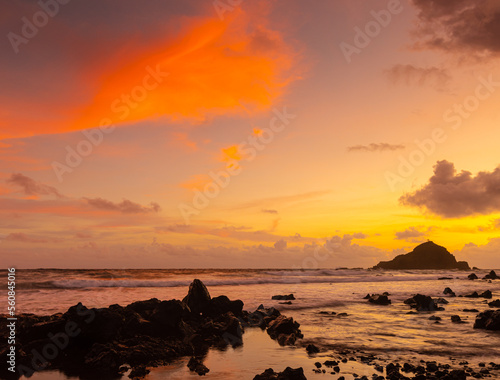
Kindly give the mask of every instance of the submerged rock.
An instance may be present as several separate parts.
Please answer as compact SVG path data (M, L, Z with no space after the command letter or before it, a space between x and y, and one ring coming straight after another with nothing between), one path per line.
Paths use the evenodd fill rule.
M500 310L486 310L476 316L476 319L474 324L474 328L477 329L496 330L496 331L500 330Z
M383 295L375 294L368 299L368 302L379 305L387 305L391 304L391 300L389 299L387 295Z
M303 337L299 328L300 324L296 322L290 316L290 318L280 315L275 319L270 322L268 326L267 331L271 338L277 340L280 345L294 345L296 340Z
M304 374L302 367L294 369L287 367L283 372L277 373L271 368L267 369L262 374L254 376L253 380L307 380Z
M451 317L451 321L454 323L464 323L466 322L462 321L460 316L458 315L452 315Z
M488 305L491 307L496 307L500 308L500 299L498 299L496 300L488 303Z
M435 301L429 296L418 294L404 301L404 303L409 305L411 308L415 308L418 311L432 311L443 310L442 308L438 307Z
M413 251L406 254L398 255L393 260L380 262L372 269L388 269L397 270L420 269L452 269L469 270L470 268L467 262L461 261L457 261L453 254L449 253L447 249L432 242L431 240L415 247Z
M487 290L485 291L479 295L480 297L490 299L492 298L492 292L489 290Z
M446 287L443 292L443 294L448 295L452 297L455 297L456 295L454 291L452 291L452 289L448 287Z
M308 354L312 354L319 353L320 351L318 347L313 344L308 344L306 348L306 350Z
M192 356L187 365L187 366L191 372L196 372L199 376L203 376L204 375L210 371L201 361L200 359L193 357Z
M500 279L500 277L496 274L494 270L491 270L490 273L484 276L483 279L489 279L491 280Z
M288 294L290 295L276 295L272 296L272 299L275 300L295 300L295 298L293 294Z

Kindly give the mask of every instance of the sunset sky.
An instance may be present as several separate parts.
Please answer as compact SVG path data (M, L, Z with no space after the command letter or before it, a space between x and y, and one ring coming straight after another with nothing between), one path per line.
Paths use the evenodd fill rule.
M500 3L495 0L307 1L170 0L30 1L22 0L2 3L0 57L0 254L3 266L79 268L287 267L368 267L406 251L429 239L448 248L459 259L481 268L500 268L500 65Z

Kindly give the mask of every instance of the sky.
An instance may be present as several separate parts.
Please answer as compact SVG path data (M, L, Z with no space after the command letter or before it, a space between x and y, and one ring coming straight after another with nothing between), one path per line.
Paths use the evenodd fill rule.
M25 268L303 268L369 267L407 251L429 239L445 247L459 259L481 268L500 268L500 160L498 152L500 113L500 6L496 0L375 0L370 2L277 0L273 1L213 0L159 1L106 0L80 2L68 0L2 1L0 53L0 251L2 266Z

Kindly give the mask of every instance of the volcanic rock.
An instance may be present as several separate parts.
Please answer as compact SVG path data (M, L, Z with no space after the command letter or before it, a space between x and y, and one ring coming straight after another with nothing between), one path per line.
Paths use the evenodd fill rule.
M486 310L476 316L474 327L476 329L496 330L500 330L500 310Z
M372 295L368 300L371 304L372 303L379 305L387 305L391 304L391 300L389 299L387 295L383 295L375 294L376 295Z
M288 367L282 372L277 373L271 368L267 369L262 374L254 376L253 380L308 380L304 375L302 367L295 369Z
M490 273L484 276L483 279L489 279L491 280L500 279L500 277L496 274L494 270L491 270Z
M500 308L500 299L498 299L496 300L488 303L488 305L491 307L496 307Z
M457 261L455 257L445 248L436 244L431 241L416 246L413 251L409 253L396 256L393 260L379 262L373 269L405 270L412 269L452 269L469 270L470 268L467 262L461 261Z
M276 295L272 296L272 299L275 300L295 300L295 298L293 294L288 294L290 295Z
M443 292L443 294L448 295L452 296L450 297L454 297L456 296L455 292L453 292L451 288L447 287L446 287Z
M192 312L198 314L202 312L209 304L211 300L211 297L206 287L199 279L196 279L190 284L188 293L186 297L181 301L188 306Z
M429 296L421 295L422 294L418 294L404 301L404 303L410 305L411 308L415 308L418 311L433 311L440 310L435 301Z

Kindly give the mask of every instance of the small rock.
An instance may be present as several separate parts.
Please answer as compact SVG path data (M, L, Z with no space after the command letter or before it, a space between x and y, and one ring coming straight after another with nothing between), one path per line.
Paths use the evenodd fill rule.
M308 344L306 348L306 350L308 354L312 354L319 353L320 351L318 347L313 344Z
M275 300L295 300L295 298L293 294L288 294L290 295L276 295L272 296L272 299Z
M500 308L500 299L498 299L496 300L488 303L488 305L491 307L496 307Z
M500 279L500 277L496 274L494 270L491 270L490 273L484 276L483 279L488 279L493 280Z
M209 372L209 370L199 359L192 357L189 361L187 365L190 371L195 372L200 376L202 376Z
M454 323L465 323L460 319L462 318L458 315L452 315L451 317L451 321Z

